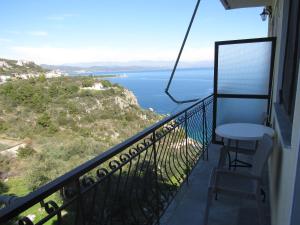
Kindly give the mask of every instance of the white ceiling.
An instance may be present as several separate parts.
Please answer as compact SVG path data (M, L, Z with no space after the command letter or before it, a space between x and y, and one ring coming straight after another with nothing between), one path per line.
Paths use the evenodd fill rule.
M272 5L272 0L220 0L222 3L225 9L245 8L250 7L268 6Z

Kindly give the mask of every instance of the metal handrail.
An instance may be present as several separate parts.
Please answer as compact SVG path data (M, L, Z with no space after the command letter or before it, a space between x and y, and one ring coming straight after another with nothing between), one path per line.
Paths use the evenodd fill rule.
M192 16L190 20L189 25L185 34L181 47L175 62L172 72L167 85L165 92L169 97L172 101L178 104L188 103L195 102L199 100L199 98L195 99L185 100L177 100L169 91L170 86L177 68L179 62L188 37L192 26L197 12L199 7L200 3L201 0L197 0Z
M68 184L84 175L88 172L94 169L103 163L120 153L124 150L133 145L136 144L144 138L152 134L155 134L166 125L172 121L177 121L177 125L173 127L175 128L184 122L180 120L179 116L184 115L186 120L190 119L196 113L204 107L205 109L206 105L204 104L207 100L208 104L212 104L212 96L214 95L210 95L205 98L178 112L165 118L153 125L123 142L113 147L107 151L79 166L67 173L63 175L43 186L25 196L14 201L14 203L0 210L0 223L11 219L18 215L32 206L40 202L43 202L45 198L58 191L64 188ZM164 136L157 135L157 142ZM197 111L194 110L195 107L198 107ZM168 131L163 134L166 135Z

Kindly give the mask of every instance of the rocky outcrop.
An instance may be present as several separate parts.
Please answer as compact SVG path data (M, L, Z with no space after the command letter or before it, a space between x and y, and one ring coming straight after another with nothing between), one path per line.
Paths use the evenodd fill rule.
M125 95L125 99L131 104L129 105L134 105L138 106L138 102L136 96L132 93L134 92L129 91L128 89L124 89L124 90L123 94Z
M6 61L1 61L0 59L0 67L5 67L9 68L10 67Z
M18 150L21 148L25 148L26 146L26 144L24 143L20 143L22 144L19 144L15 146L9 148L0 152L0 155L5 156L12 158L17 156Z
M139 106L138 103L136 96L130 91L126 89L124 89L123 93L122 93L124 97L122 97L116 96L114 100L115 100L115 104L119 106L122 110L131 106Z

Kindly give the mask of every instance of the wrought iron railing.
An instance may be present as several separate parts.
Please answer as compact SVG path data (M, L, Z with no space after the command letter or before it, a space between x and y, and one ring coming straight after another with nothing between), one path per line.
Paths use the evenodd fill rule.
M22 198L15 198L10 205L0 210L0 223L29 225L36 224L72 224L85 225L102 224L127 225L158 224L161 216L182 184L188 181L188 177L197 162L201 158L208 158L208 146L211 141L212 133L213 105L213 96L211 95L195 103L184 110L166 118L138 134L89 161Z

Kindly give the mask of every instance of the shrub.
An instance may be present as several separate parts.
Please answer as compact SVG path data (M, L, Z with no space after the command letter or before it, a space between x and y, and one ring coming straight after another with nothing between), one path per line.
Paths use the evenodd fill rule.
M11 94L13 91L14 87L12 83L11 82L7 82L7 83L1 85L0 94L2 94L6 96L12 95Z
M44 83L42 82L46 82L47 79L46 78L45 74L41 74L37 79L39 80L37 81Z
M82 121L89 123L91 123L95 122L98 115L99 114L93 113L91 114L86 114L82 119Z
M94 92L90 90L84 90L80 91L80 92L79 96L82 97L90 97L94 96Z
M63 111L59 112L57 119L57 121L60 126L64 126L68 124L69 123L69 119L67 117L67 113Z
M39 112L42 112L45 108L45 107L49 100L47 94L44 89L43 85L38 85L35 79L32 78L28 80L23 80L19 81L9 82L3 85L1 85L0 92L5 98L6 99L8 104L13 106L20 105L30 107Z
M26 158L33 155L36 152L31 146L27 145L24 147L22 147L18 149L18 151L17 156L21 158Z
M112 87L112 85L110 81L106 80L102 80L101 82L103 86L103 87L108 88L108 87Z
M51 126L51 117L47 114L45 113L37 119L37 124L45 128L47 128Z
M7 130L8 128L7 124L2 120L0 120L0 132L3 131Z
M84 137L90 137L91 135L91 131L88 129L84 128L80 128L79 130L79 134Z
M0 180L0 194L7 192L9 189L7 185L3 182ZM1 205L0 203L0 207L1 209Z
M48 132L51 134L55 133L59 130L57 126L56 126L52 123L51 123L48 129Z
M137 119L136 113L135 115L133 112L129 111L130 112L126 112L124 116L124 119L127 121L133 121Z
M35 109L36 112L41 112L45 111L46 107L46 103L47 101L43 94L37 93L35 93L32 97L31 102L32 108Z
M92 87L94 83L94 79L90 78L84 78L82 81L82 87Z
M72 84L67 84L69 85L64 86L64 90L65 94L70 95L72 95L78 92L79 90L79 89L78 85Z
M38 164L38 166L37 166L30 171L28 176L27 177L27 181L29 190L33 191L50 181L51 179L52 178L48 176L49 169L50 171L52 168L45 165L44 167L42 164Z
M49 96L53 98L58 96L59 94L59 89L57 85L58 84L53 83L55 84L51 84L48 91L49 92Z
M3 174L7 173L10 169L11 165L10 167L10 159L6 156L1 155L0 160L0 174L2 174L3 172Z
M72 102L68 102L66 106L66 107L68 110L70 114L75 114L79 113L79 109L76 103Z

